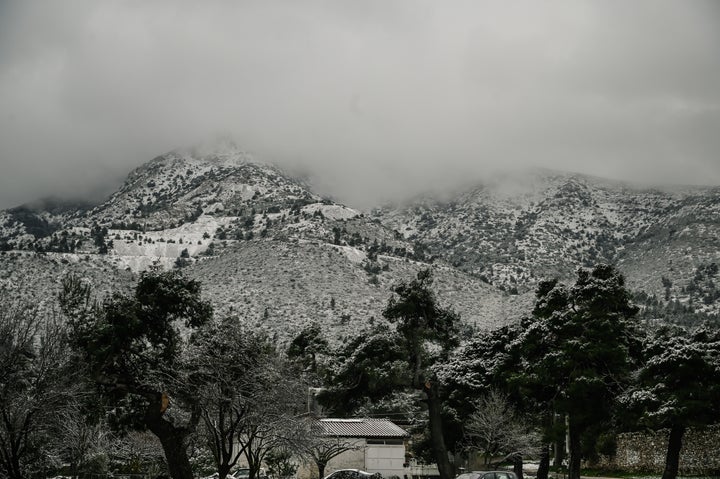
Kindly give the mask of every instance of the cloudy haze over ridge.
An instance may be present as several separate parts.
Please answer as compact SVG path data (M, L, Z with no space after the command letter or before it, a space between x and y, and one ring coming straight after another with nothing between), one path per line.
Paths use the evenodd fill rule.
M0 209L52 194L89 194L120 181L130 169L168 150L227 134L262 159L319 171L319 184L346 202L357 202L384 191L413 192L436 183L478 177L490 170L538 166L648 183L720 184L720 3L712 1L421 1L325 1L164 2L124 1L0 2Z

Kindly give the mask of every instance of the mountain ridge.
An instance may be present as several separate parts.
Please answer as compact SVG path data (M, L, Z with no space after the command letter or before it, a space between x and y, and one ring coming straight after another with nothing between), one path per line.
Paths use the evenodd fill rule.
M634 188L625 183L572 173L546 171L500 176L457 192L448 192L442 200L422 196L410 204L385 206L362 212L319 195L305 182L272 165L265 164L233 144L217 148L175 150L159 156L131 171L123 185L105 201L93 207L52 202L0 211L0 248L4 257L0 271L0 288L18 293L29 286L16 284L23 263L38 270L39 284L57 286L57 275L78 269L85 271L90 279L104 276L101 290L110 291L114 280L125 291L142 270L180 268L202 282L220 314L239 315L258 326L271 328L283 341L308 322L319 321L337 333L338 341L363 322L379 320L391 284L411 278L422 267L436 271L438 295L463 313L465 327L486 329L518 319L530 311L535 285L544 277L572 278L575 269L606 261L618 265L646 305L671 305L717 315L720 296L714 284L716 262L720 262L720 187Z

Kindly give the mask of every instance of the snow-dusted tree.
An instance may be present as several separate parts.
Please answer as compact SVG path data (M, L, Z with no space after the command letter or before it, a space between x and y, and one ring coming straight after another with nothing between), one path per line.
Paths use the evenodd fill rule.
M679 327L664 327L657 330L647 343L644 352L646 360L640 371L638 388L626 395L629 406L640 407L642 415L641 423L654 428L668 428L670 432L663 479L675 479L678 473L683 436L688 427L712 424L720 419L720 332L715 329L700 328L692 332Z
M638 346L636 332L631 319L638 311L630 302L630 295L625 287L624 278L613 266L599 264L592 271L580 270L575 285L567 287L554 280L540 283L537 293L537 302L533 312L534 318L526 322L521 344L524 364L522 378L527 388L543 402L551 402L557 411L568 416L569 479L579 479L582 454L581 433L607 420L618 395L628 384L632 365L630 351Z
M408 389L405 357L399 343L398 335L386 325L381 324L371 330L364 330L348 340L333 353L333 360L329 361L325 382L328 386L319 392L318 400L335 415L344 416L351 414L366 404L368 400L375 401L391 396L395 391Z
M286 447L280 447L269 450L265 457L265 462L268 467L268 475L276 479L290 479L295 477L299 465L296 461L296 452Z
M394 293L383 312L383 316L395 324L401 340L400 345L405 355L406 369L411 387L422 391L427 405L431 444L441 479L449 479L455 475L450 463L444 435L440 384L432 367L438 361L446 360L451 350L458 344L457 329L458 316L452 311L439 307L434 293L431 289L432 277L430 270L422 270L417 274L417 278L408 283L402 282L393 288Z
M151 477L167 475L168 467L166 460L162 451L162 447L157 436L149 432L131 431L127 433L113 438L110 444L110 457L115 466L126 472L134 474L144 473Z
M318 374L318 356L328 353L328 344L327 340L324 336L321 328L318 323L312 323L304 328L293 340L288 347L287 354L289 358L299 361L306 372L312 375Z
M452 354L448 361L436 368L439 378L446 386L447 396L446 407L452 422L451 431L456 430L456 434L450 436L450 443L455 442L455 449L459 450L463 443L462 427L476 407L474 399L487 394L492 390L514 393L509 383L520 365L518 339L520 332L518 325L509 325L494 330L479 332ZM526 395L515 394L509 399L517 407L525 407L537 412L535 403L524 404L528 399Z
M48 460L53 426L58 416L71 401L76 392L65 328L54 316L42 314L37 306L15 301L4 296L0 301L2 305L0 309L0 475L15 479L22 479L41 467Z
M170 474L175 479L192 479L193 475L187 453L187 441L200 419L197 395L188 385L181 358L187 332L200 327L212 316L211 306L200 298L200 283L185 278L178 272L156 274L143 273L132 296L115 294L100 306L90 305L88 288L75 278L69 277L64 280L60 301L72 330L72 342L87 364L100 398L111 406L111 424L119 428L149 429L160 440L167 459Z
M510 402L506 395L493 389L475 403L475 409L465 426L465 431L470 443L470 447L477 449L483 454L486 465L490 466L490 458L501 456L501 462L509 461L516 465L515 470L518 477L522 479L522 458L539 455L541 440L540 433L527 425L528 421L520 416Z
M445 430L443 426L441 388L434 366L447 359L449 353L457 344L456 322L458 316L451 311L439 307L435 295L431 289L432 277L430 270L423 270L410 282L402 282L391 289L394 293L383 312L384 317L396 327L378 326L372 331L363 332L345 344L337 354L337 366L330 371L330 383L335 384L320 397L322 403L336 411L349 412L363 405L369 399L376 400L388 397L400 391L415 390L427 406L430 443L442 479L450 479L453 475L445 440Z
M307 391L306 386L300 380L296 370L283 358L277 356L268 358L258 377L259 387L254 397L253 406L243 420L243 431L238 436L238 442L244 453L250 469L250 479L256 479L264 459L269 452L278 448L285 448L299 452L305 438L302 416L304 413L305 399Z
M101 421L97 422L88 420L84 405L89 399L85 390L80 400L74 400L65 408L57 412L50 445L62 461L70 466L70 475L75 476L92 472L104 472L93 468L101 467L106 461L113 439L107 424Z
M269 409L262 403L268 399L268 391L277 387L268 370L277 361L277 355L265 336L244 327L236 318L227 318L207 325L194 335L186 356L187 369L191 372L189 377L199 401L203 425L201 430L213 455L220 479L224 479L246 451L246 444L242 438L248 435L257 420L255 416Z

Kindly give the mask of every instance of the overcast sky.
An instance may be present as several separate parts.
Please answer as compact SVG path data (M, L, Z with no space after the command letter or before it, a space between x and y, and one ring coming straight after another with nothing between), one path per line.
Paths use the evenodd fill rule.
M651 183L720 184L720 2L711 0L425 1L420 0L234 1L0 1L0 209L51 194L90 194L121 181L130 169L169 150L227 134L261 158L287 165L303 164L320 171L319 182L350 203L390 190L409 192L433 183L475 178L498 168L538 166Z

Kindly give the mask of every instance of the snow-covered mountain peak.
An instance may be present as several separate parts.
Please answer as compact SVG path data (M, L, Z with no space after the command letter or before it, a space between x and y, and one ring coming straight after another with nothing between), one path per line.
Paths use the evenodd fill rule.
M305 291L300 278L326 274L319 267L342 271L342 282L356 283L372 290L383 284L383 295L401 267L446 269L462 280L449 282L446 293L456 304L465 304L470 312L477 307L466 300L471 291L459 285L467 282L510 300L527 301L540 278L551 276L571 277L577 267L588 267L602 261L616 263L627 275L628 283L653 301L660 297L706 312L720 311L720 293L711 282L699 282L697 273L720 261L720 189L698 188L651 189L579 174L544 170L498 174L460 191L445 191L441 198L427 194L401 206L387 206L368 214L318 196L305 182L272 165L262 163L236 144L213 144L168 152L131 171L124 185L106 201L92 209L43 203L34 208L18 208L0 212L0 249L21 251L23 255L38 251L61 255L61 262L93 257L119 270L139 271L149 267L187 267L224 294L234 288L225 278L240 278L250 267L257 283L247 288L281 288L279 294L291 295ZM217 300L235 311L255 302L251 293L239 304L226 302L232 295ZM272 310L273 299L263 300L267 306L250 308L264 317ZM315 314L331 299L318 290ZM268 263L277 260L277 274L270 281L266 277ZM326 285L339 303L341 286ZM254 263L241 269L239 259ZM269 259L271 252L283 258ZM292 314L290 307L281 314Z
M170 227L204 213L223 211L227 214L239 214L245 209L264 209L276 203L291 202L295 200L320 200L305 184L273 165L261 162L245 151L230 142L175 150L155 158L132 171L121 188L102 204L93 209L90 215L90 221L100 224L123 224L136 223L140 218L147 228L156 229Z

